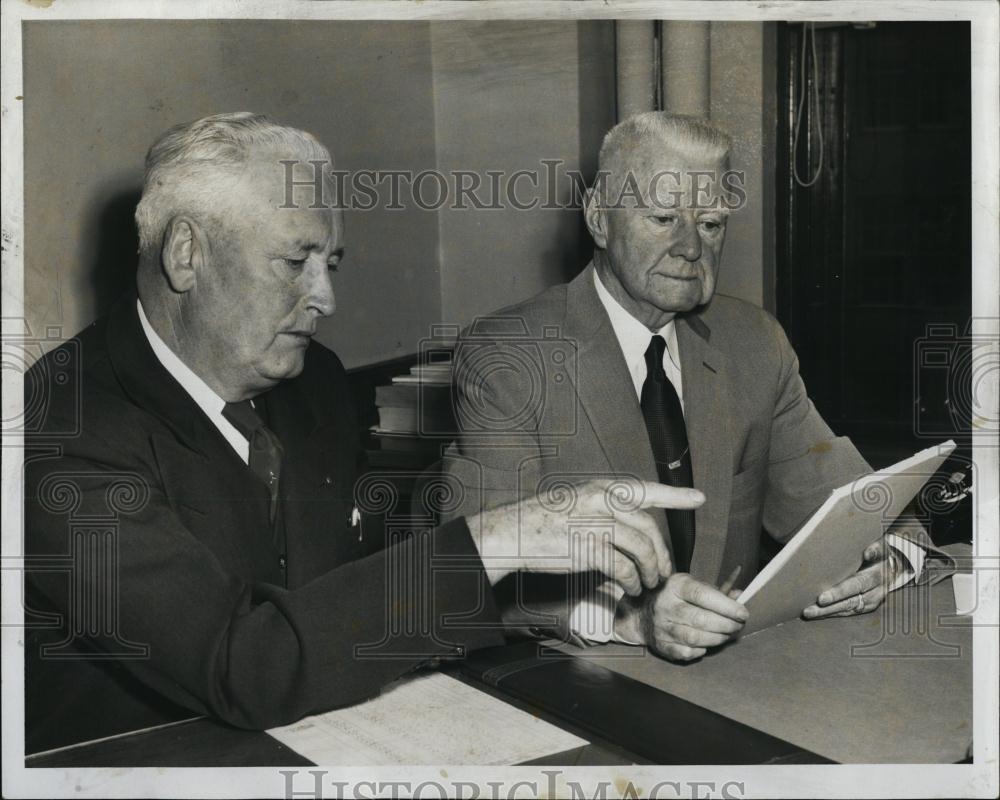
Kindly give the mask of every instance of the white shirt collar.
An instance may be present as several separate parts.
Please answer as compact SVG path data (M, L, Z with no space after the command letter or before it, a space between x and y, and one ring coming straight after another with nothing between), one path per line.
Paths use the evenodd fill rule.
M249 461L249 444L244 436L223 416L225 401L220 397L170 349L153 328L145 313L141 301L137 300L137 310L141 326L155 355L162 365L190 396L208 417L245 462Z
M648 348L653 333L626 310L606 289L595 268L594 273L594 283L599 299L607 312L617 339L631 374L637 395L641 395L641 388L646 376L645 353ZM674 318L655 333L664 337L666 344L666 352L664 360L664 368L683 405L680 362Z

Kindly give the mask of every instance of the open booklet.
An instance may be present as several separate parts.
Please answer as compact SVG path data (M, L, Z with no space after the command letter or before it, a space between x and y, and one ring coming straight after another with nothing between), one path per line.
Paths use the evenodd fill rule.
M799 617L803 609L814 602L820 592L835 585L859 569L864 549L883 534L955 448L955 443L950 440L942 444L926 449L894 465L857 479L837 489L742 592L739 599L751 613L741 635L747 635Z

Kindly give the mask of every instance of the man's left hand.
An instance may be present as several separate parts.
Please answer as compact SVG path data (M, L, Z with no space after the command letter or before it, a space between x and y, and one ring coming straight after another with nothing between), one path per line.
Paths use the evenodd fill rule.
M816 603L805 608L802 613L806 620L838 616L851 616L870 612L879 607L905 566L900 555L881 539L866 547L863 558L864 566L856 573L835 586L822 592L818 597Z

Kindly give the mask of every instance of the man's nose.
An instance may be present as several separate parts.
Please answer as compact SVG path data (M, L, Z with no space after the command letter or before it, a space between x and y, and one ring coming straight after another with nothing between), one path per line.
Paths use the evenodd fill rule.
M307 308L316 311L319 316L331 316L335 310L335 297L329 269L324 264L315 268L313 279L310 283L307 299Z
M668 251L671 257L684 259L690 262L698 261L702 253L702 242L697 230L697 220L687 218L687 215L682 215L676 232L676 236Z

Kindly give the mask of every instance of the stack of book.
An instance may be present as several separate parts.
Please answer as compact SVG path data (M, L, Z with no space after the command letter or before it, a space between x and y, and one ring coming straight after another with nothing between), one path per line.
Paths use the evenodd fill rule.
M452 400L451 382L452 372L450 364L419 364L411 368L409 373L393 377L391 384L375 387L375 402L378 414L378 423L371 431L381 451L391 451L393 455L373 459L399 464L403 461L414 461L413 465L426 465L440 457L442 447L455 435L456 429Z

